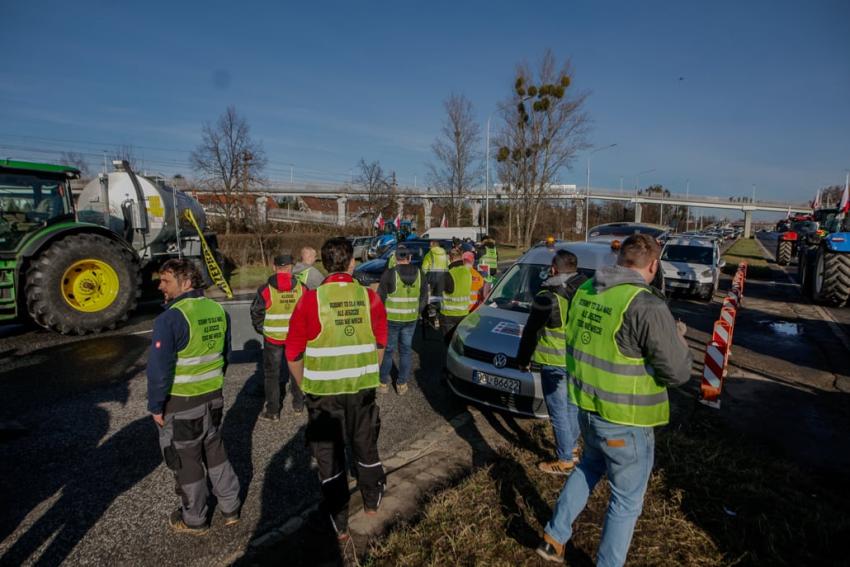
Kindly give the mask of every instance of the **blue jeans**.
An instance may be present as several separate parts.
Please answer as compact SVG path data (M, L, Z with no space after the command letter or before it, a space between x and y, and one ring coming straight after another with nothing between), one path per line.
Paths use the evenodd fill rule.
M552 426L555 434L557 458L562 461L572 461L573 453L580 431L578 420L579 409L568 399L566 369L550 366L541 366L541 382L544 398Z
M412 364L412 343L417 321L404 323L388 321L388 340L380 370L380 382L388 385L391 381L391 373L393 362L393 354L397 348L399 352L398 375L397 385L401 385L407 382Z
M596 413L580 410L579 420L584 440L584 449L581 462L568 479L558 499L553 516L545 527L545 532L559 543L566 543L572 535L572 524L583 509L591 492L603 474L607 474L611 492L597 557L597 566L622 566L625 562L636 521L642 510L644 496L654 461L654 432L652 428L620 425L607 422Z

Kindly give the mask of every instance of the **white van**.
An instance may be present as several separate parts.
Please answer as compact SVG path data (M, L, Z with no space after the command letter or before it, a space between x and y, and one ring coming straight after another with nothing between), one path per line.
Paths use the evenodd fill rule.
M485 233L483 227L433 227L424 232L420 237L423 239L448 239L457 238L461 239L468 238L475 242L479 242Z

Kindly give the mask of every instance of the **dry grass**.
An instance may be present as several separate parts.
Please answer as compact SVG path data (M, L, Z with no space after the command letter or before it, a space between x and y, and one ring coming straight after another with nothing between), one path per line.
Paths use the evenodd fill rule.
M737 271L738 266L740 262L746 261L748 265L748 269L747 276L757 279L763 279L768 280L773 278L773 269L769 264L761 248L754 238L748 239L740 239L733 244L723 255L726 265L723 269L724 273L733 274Z
M846 540L850 524L844 514L849 500L845 494L829 492L801 471L737 443L739 436L724 437L716 427L703 424L696 428L668 428L657 431L656 466L649 485L642 514L637 524L629 555L629 565L819 565L836 563L840 543ZM550 427L544 422L531 422L529 434L536 447L504 449L495 462L471 475L454 487L435 494L415 521L398 527L372 548L366 563L374 565L536 565L544 563L533 553L563 482L536 470L539 451L552 451ZM600 483L574 526L574 537L568 552L568 565L592 564L609 493L607 485Z

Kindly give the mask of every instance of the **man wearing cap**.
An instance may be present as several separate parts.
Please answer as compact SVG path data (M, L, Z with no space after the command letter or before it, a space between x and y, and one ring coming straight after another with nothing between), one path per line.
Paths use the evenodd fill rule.
M388 336L386 349L382 363L379 389L379 393L388 393L391 380L391 373L393 362L393 354L397 347L399 353L397 391L399 395L404 395L408 388L407 383L412 363L412 343L417 321L427 302L427 289L420 269L411 263L411 251L402 244L395 251L396 265L383 273L377 292L386 307L388 326Z
M283 397L285 397L285 384L289 380L293 411L298 414L303 412L304 398L299 386L294 378L290 379L288 367L284 362L285 350L291 316L305 288L292 273L293 260L291 253L285 252L274 258L275 272L264 285L259 288L250 309L252 323L256 331L264 336L263 360L266 407L260 418L271 421L278 421Z
M470 311L470 300L472 281L472 276L469 270L464 264L461 250L455 246L448 252L449 260L448 271L443 274L443 298L440 313L440 325L447 344L450 340L454 329Z

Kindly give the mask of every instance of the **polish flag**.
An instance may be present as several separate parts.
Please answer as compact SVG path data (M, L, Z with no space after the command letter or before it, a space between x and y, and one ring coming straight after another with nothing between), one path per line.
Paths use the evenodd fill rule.
M819 189L816 194L816 196L812 204L812 209L816 210L820 208L822 204L821 199L821 190Z
M401 217L398 213L393 222L393 224L397 230L399 230L401 225Z
M380 211L379 214L375 221L374 220L373 226L381 231L384 227L385 222Z
M847 184L845 184L845 189L844 189L839 207L839 212L847 214L846 213L850 212L850 194L848 194L850 191Z
M443 213L442 219L440 225L441 228L447 228L448 226L448 222L445 213Z

